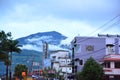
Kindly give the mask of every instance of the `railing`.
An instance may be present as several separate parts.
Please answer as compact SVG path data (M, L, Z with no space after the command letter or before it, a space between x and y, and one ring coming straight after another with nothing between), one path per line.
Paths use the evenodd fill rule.
M118 69L114 68L105 68L103 69L105 74L109 74L116 75L120 75L120 67L119 69L117 68Z
M120 58L120 54L110 54L112 55L108 55L104 58Z

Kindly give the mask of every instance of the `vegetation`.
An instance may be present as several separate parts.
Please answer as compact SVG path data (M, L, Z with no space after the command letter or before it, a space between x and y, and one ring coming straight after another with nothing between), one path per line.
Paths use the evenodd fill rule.
M16 40L12 40L12 36L10 32L6 33L3 31L1 31L0 34L0 60L5 62L6 68L6 80L8 80L8 71L8 67L11 67L9 69L10 69L9 73L10 71L10 80L12 80L11 77L11 71L12 57L12 52L19 52L17 53L21 52L21 49L18 47L21 46L17 44L20 43ZM10 52L10 56L9 54Z
M56 78L62 80L64 80L63 75L60 75L61 71L62 70L57 71L54 69L52 69L48 67L46 70L46 67L43 71L43 76L46 78L52 78L50 79Z
M9 57L8 53L9 55L9 51L7 50L8 48L7 47L7 43L10 38L11 38L11 33L6 33L3 31L1 31L0 34L0 61L4 61L6 66L6 80L8 80L8 67L10 64Z
M27 75L28 69L26 65L22 64L18 64L15 68L14 72L14 76L19 78L22 79L22 72L26 72L26 76Z
M21 46L17 44L19 43L18 40L8 40L8 50L10 54L10 80L12 80L11 76L12 77L11 69L12 67L11 68L12 60L12 52L15 52L20 53L21 51L22 50L18 47Z
M77 78L80 78L77 80L102 80L104 72L103 73L103 69L100 64L98 64L91 56L86 62L84 66L82 71L81 72L77 74Z
M55 75L55 71L56 73L55 68L53 71L49 66L47 69L46 67L43 71L43 76L47 78L55 78L56 76Z

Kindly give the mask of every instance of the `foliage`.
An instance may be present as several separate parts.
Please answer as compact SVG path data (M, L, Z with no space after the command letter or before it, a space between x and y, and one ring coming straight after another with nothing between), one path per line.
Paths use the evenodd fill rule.
M6 61L4 60L8 59L8 55L7 46L6 47L7 43L7 40L11 38L11 33L6 33L3 31L1 31L0 34L0 60L2 61Z
M98 64L91 56L86 62L81 73L78 73L82 75L79 77L83 79L81 80L102 80L104 72L103 73L103 69L100 64Z
M51 69L50 67L46 68L43 70L43 76L47 78L58 78L56 79L61 78L61 80L63 80L63 76L60 76L61 70L57 71L55 69ZM49 73L49 71L52 71L54 73Z
M7 50L10 52L15 52L20 53L21 51L22 50L18 47L22 46L17 44L19 43L18 40L8 40L7 45Z
M6 61L4 60L8 59L9 56L8 55L9 52L13 53L11 52L16 52L20 53L21 51L20 47L19 49L20 45L17 44L19 43L18 40L12 40L12 36L10 32L6 33L3 31L1 31L0 34L0 60Z
M7 75L6 80L8 77L8 66L10 66L9 70L10 68L10 80L11 80L11 71L12 57L12 52L16 52L20 53L21 52L21 48L20 50L18 43L20 43L16 40L12 40L12 36L10 32L6 33L3 31L1 31L0 34L0 61L4 61L6 66L6 77ZM9 54L10 52L10 56Z
M49 73L49 71L52 71L57 72L49 67L47 69L46 67L43 71L43 76L47 78L55 78L55 73Z
M8 80L8 67L10 64L9 57L8 53L9 53L7 49L7 42L10 38L11 40L11 33L10 32L6 33L4 31L0 31L0 61L4 61L6 66L6 80Z
M28 70L27 66L23 64L18 64L15 68L14 72L14 76L18 77L19 78L23 77L22 76L22 72L26 72L27 75Z

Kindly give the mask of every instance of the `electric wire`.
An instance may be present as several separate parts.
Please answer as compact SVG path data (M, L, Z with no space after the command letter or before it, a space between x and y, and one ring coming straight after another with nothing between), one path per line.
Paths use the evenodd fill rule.
M120 18L119 20L107 27L100 32L100 33L108 30L112 28L113 27L114 27L119 24L120 24Z
M93 54L103 50L106 49L106 46L93 52L88 53L90 54ZM115 45L116 45L117 42L118 44L118 41L116 41L112 44ZM80 57L82 57L87 55L89 54L85 54Z
M89 35L90 35L99 30L99 29L104 27L117 18L120 18L120 14L116 16L110 20L109 21L98 28L93 32L90 33ZM113 26L119 24L120 20L119 20L115 22L100 32L106 31L104 30L108 30L108 27L110 30L110 26L112 29ZM92 37L88 37L84 39L78 42L78 43L83 42L87 40L92 39Z
M109 23L113 21L119 17L120 17L120 14L117 15L111 19L107 22L105 23L101 26L97 28L97 29L87 35L91 35L96 32L100 29L104 27L109 24Z

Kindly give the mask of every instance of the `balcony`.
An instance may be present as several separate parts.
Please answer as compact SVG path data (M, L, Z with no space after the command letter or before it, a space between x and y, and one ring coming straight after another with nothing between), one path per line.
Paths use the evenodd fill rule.
M120 61L120 54L109 54L111 55L106 55L103 60L104 61Z
M55 59L51 59L51 62L54 63L59 63L59 61Z
M120 55L118 54L113 54L109 55L106 55L105 58L120 58Z
M103 68L105 74L108 75L120 75L120 68Z

